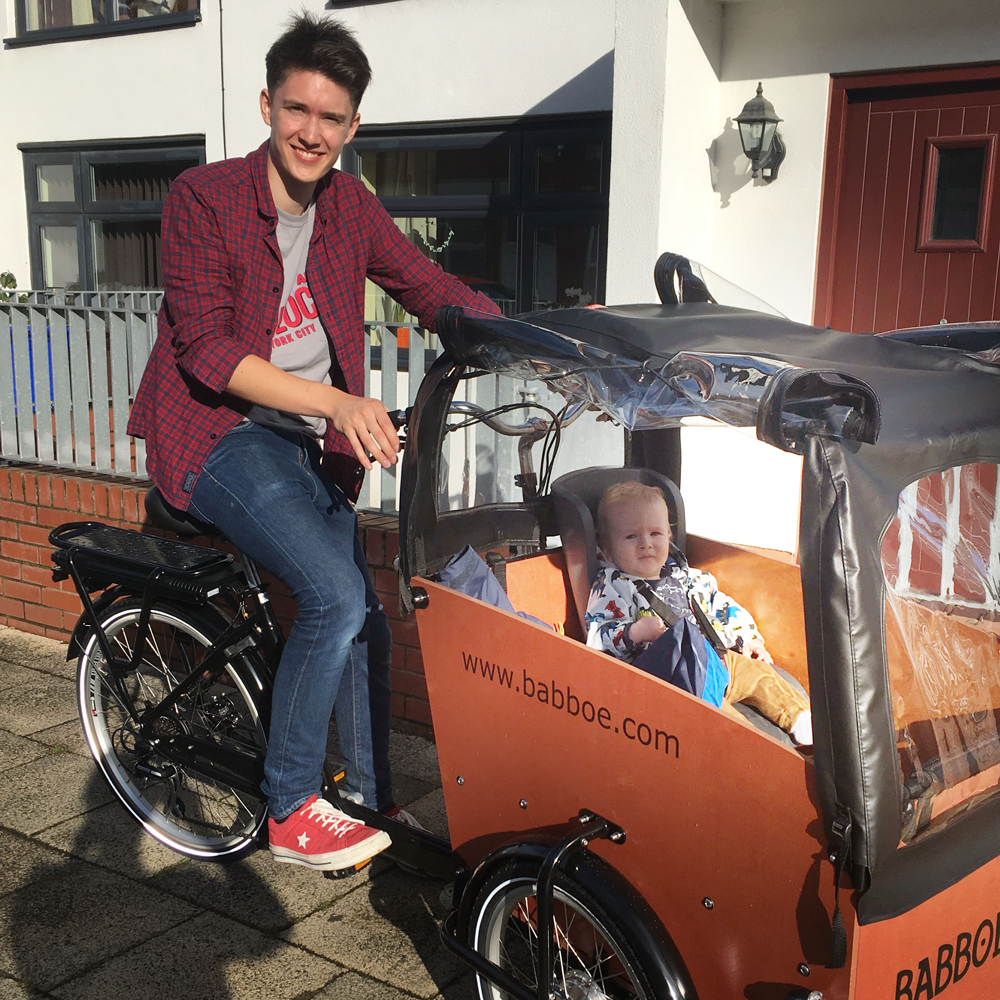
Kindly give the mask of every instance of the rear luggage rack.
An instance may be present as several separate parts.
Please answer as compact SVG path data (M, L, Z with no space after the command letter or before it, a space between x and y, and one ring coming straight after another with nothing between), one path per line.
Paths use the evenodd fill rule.
M89 593L116 584L139 593L153 592L189 603L201 604L236 580L238 571L230 554L212 549L95 522L72 522L57 527L49 534L49 540L57 549L50 555L56 567L53 571L54 579L61 580L70 576Z

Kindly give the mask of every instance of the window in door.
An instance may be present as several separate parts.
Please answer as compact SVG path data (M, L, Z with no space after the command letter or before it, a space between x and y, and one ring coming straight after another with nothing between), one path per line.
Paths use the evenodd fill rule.
M957 137L934 137L927 141L922 209L918 239L918 251L930 252L983 251L986 243L996 138L995 134Z

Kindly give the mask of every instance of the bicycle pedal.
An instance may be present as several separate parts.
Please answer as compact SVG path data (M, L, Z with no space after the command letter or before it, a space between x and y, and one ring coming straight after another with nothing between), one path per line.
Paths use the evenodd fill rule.
M353 877L372 862L370 858L354 866L342 869L332 870L327 870L323 872L324 877L330 879L339 880Z

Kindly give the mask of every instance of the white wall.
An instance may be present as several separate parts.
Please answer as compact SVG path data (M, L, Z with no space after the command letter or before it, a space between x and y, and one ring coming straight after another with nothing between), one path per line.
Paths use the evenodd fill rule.
M329 12L354 29L372 64L373 81L361 105L362 122L386 123L521 116L611 109L615 0L395 0ZM276 3L272 0L241 0L238 19L227 10L225 34L228 155L240 155L267 138L257 110L257 96L264 82L264 54L296 4ZM323 5L312 0L306 6L321 13Z
M221 121L220 74L218 57L219 9L217 0L202 0L202 23L178 28L0 49L0 94L5 95L0 145L0 270L12 270L23 288L29 286L30 274L23 160L16 143L133 138L205 133L208 159L221 156L220 125ZM15 36L15 0L6 0L0 10L6 21L5 37Z
M608 303L656 301L652 276L655 260L663 250L673 250L708 263L713 241L713 195L708 151L715 133L718 110L722 9L717 0L618 0L617 11L607 294Z

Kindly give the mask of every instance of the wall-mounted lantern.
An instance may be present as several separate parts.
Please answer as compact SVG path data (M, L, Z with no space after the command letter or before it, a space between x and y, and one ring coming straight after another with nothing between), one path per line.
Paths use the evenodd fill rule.
M756 96L745 104L742 112L734 119L738 124L742 146L745 154L751 161L753 178L761 177L767 184L776 178L779 167L785 156L786 149L776 129L777 124L783 120L777 116L772 103L763 97L762 84L758 83Z

